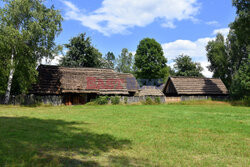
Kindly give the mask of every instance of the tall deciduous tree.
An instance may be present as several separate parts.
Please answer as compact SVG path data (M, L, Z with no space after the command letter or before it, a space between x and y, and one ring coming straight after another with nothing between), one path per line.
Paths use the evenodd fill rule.
M44 4L44 0L1 0L4 2L4 6L0 10L0 30L1 42L4 43L4 47L6 52L1 53L1 57L6 55L6 60L8 63L9 71L8 78L7 87L5 95L5 103L8 103L10 96L11 87L12 87L13 76L22 76L16 73L21 73L21 71L17 71L17 69L23 70L24 74L22 73L23 76L27 78L34 78L36 63L44 57L53 57L53 54L56 49L56 46L54 42L55 36L59 34L61 30L61 24L62 18L58 10L55 10L53 6L48 9ZM26 84L21 86L28 86ZM23 77L22 80L26 80Z
M250 1L246 0L233 0L233 6L235 6L237 10L236 13L237 15L234 22L230 24L230 31L225 43L223 36L220 34L217 35L216 40L209 42L206 48L207 49L207 53L208 61L212 64L208 67L210 71L214 72L214 76L221 78L228 88L233 96L237 98L242 98L245 96L249 96L250 78L246 76L250 75L249 71L250 61L250 35L249 37L250 31Z
M102 63L102 54L92 45L90 37L86 37L86 33L82 33L76 37L71 38L69 44L65 44L65 46L68 50L65 56L62 58L61 63L62 66L71 67L101 67Z
M223 79L222 80L229 89L231 82L230 59L230 58L226 49L228 49L227 48L223 35L219 33L217 35L215 40L209 41L206 47L207 53L207 57L210 64L208 67L209 70L213 72L213 77L219 78Z
M114 69L115 63L115 56L113 52L109 52L105 55L104 60L106 60L106 65L107 63L106 68L109 68Z
M161 46L155 39L145 38L141 40L137 48L135 56L135 66L137 78L144 79L162 79L166 77L169 73L168 71L169 69L166 64L167 60L164 56L163 50Z
M133 66L133 54L129 52L127 48L123 48L122 51L117 60L117 64L116 69L118 72L128 73L132 73L133 69L132 70Z
M192 62L192 60L189 56L185 55L180 55L174 60L175 62L174 68L176 72L175 73L176 76L190 76L199 77L203 77L202 73L201 73L203 69L199 63Z

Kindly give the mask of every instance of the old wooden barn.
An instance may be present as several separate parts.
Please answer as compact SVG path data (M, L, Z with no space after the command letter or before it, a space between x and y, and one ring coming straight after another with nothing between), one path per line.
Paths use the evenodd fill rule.
M226 99L228 96L228 91L221 79L215 78L207 78L187 77L169 77L166 83L163 88L163 93L164 93L166 97L166 101L176 101L193 100L206 99L210 98L220 100Z
M134 96L138 91L138 84L135 78L132 74L128 74L118 73L111 69L85 68L69 68L56 66L44 65L40 65L38 68L39 75L38 78L38 83L34 85L30 93L36 96L38 96L54 104L59 105L60 103L68 105L77 104L84 104L95 98L100 95L104 95L113 96L117 95L122 96Z

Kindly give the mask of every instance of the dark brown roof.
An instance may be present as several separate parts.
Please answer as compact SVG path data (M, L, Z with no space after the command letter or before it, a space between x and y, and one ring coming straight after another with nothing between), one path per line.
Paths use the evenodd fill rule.
M205 78L187 77L169 77L169 78L163 90L163 91L167 96L167 94L175 92L178 95L227 95L228 93L228 91L221 79L215 78Z
M109 94L114 94L125 95L129 94L128 91L126 82L124 81L125 77L119 77L123 74L118 73L111 69L86 68L70 68L55 66L44 65L40 65L38 69L39 75L38 80L38 84L34 85L32 91L29 93L40 94L49 94L72 93L86 93ZM135 78L132 74L128 77Z
M163 92L161 90L154 86L144 86L140 89L139 96L164 96Z

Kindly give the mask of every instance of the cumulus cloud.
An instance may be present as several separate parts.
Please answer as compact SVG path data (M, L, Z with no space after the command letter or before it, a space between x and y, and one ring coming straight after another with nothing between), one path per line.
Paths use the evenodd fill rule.
M199 9L199 5L196 0L103 0L101 7L95 10L90 12L86 12L81 10L71 2L66 0L62 0L66 7L65 12L66 10L65 17L66 19L79 21L82 25L90 28L104 34L104 35L108 36L112 34L120 34L127 33L128 29L136 26L140 27L144 27L152 23L157 19L161 19L163 27L175 28L174 21L189 20L195 20L194 16L198 13Z
M183 54L191 56L195 61L200 61L205 59L207 58L203 56L206 55L205 45L206 46L208 42L214 38L206 37L208 38L201 38L195 41L185 40L176 40L176 41L163 44L162 45L165 55L169 60L176 58L177 55Z
M168 58L170 67L171 66L173 66L173 58L174 60L177 56L182 54L187 55L191 57L193 61L200 63L203 68L204 68L203 72L202 72L204 76L208 77L212 77L212 74L209 70L208 72L207 65L208 67L209 63L207 60L206 53L206 49L205 49L208 42L215 39L215 37L214 36L219 32L223 34L226 37L229 31L229 28L222 28L220 29L215 29L211 35L213 35L210 37L200 38L194 41L189 40L185 40L181 39L175 41L162 44L162 45L166 58Z
M213 31L212 35L217 35L215 34L220 33L225 37L228 35L230 28L220 28L222 29L217 29Z

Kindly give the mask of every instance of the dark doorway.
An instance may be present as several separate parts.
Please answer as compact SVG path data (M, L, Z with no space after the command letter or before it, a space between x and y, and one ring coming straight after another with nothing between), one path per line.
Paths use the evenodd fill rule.
M64 96L64 100L63 100L65 105L73 105L86 104L87 102L87 95L85 94L65 94Z

